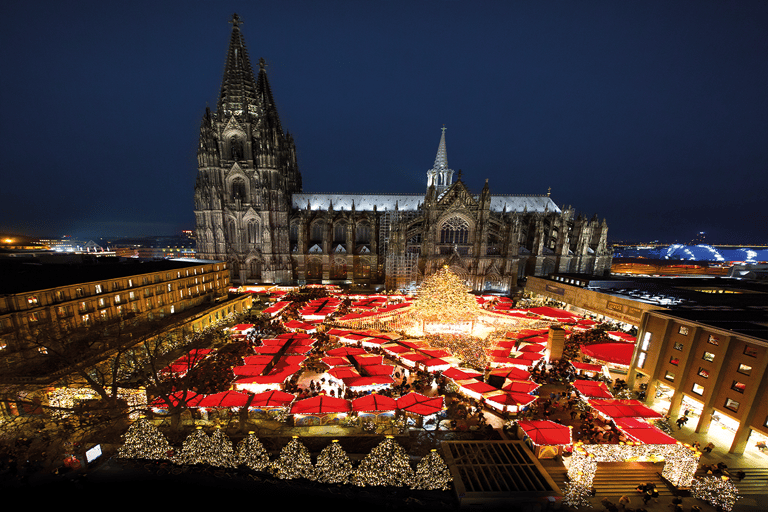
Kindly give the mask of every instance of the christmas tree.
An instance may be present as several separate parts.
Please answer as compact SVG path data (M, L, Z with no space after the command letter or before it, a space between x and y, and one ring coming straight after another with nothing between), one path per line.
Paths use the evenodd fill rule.
M151 422L143 417L130 426L124 437L126 442L118 451L118 458L162 460L168 460L172 450L166 438Z
M272 471L279 479L290 479L305 478L311 480L316 480L316 474L315 469L312 464L310 455L306 447L299 441L298 436L293 436L293 439L282 449L278 460L272 462Z
M263 445L258 439L253 432L249 432L249 435L240 442L237 449L236 460L237 465L244 465L253 470L258 471L267 471L269 467L269 457Z
M210 439L210 455L208 463L214 466L232 468L236 467L233 447L231 441L218 427L214 432Z
M417 294L418 299L414 305L417 316L424 321L459 322L473 321L482 311L474 295L470 294L468 288L460 278L446 267L444 267L424 280Z
M363 460L353 474L352 481L355 485L362 486L409 486L413 480L415 474L409 464L409 457L403 448L396 442L392 436L387 436L385 440L375 447Z
M694 479L691 486L691 493L694 498L700 499L706 501L720 510L731 511L734 505L739 498L738 493L738 489L728 477L719 477L709 476Z
M188 436L183 443L182 450L174 460L175 464L209 464L212 457L212 447L210 437L203 431L201 427L197 427L197 429Z
M317 459L316 469L319 482L330 484L346 484L350 482L350 477L353 470L351 461L336 439L331 444L322 450Z
M448 490L452 481L449 469L444 461L440 456L435 449L432 449L429 454L422 458L417 466L416 473L411 488L421 490Z
M592 506L588 498L590 494L589 489L579 482L566 482L563 497L563 503L568 506L576 508L585 507L592 507Z

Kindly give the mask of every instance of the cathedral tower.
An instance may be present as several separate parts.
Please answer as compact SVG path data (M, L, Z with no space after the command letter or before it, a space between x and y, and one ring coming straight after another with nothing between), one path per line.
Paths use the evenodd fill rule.
M216 113L206 108L201 125L198 152L198 173L194 193L198 258L222 260L229 262L232 281L237 283L256 282L288 283L293 279L287 226L292 194L301 192L301 175L298 169L295 146L291 135L283 131L267 76L264 59L260 59L258 74L255 78L240 27L242 22L236 13L231 20L232 30Z

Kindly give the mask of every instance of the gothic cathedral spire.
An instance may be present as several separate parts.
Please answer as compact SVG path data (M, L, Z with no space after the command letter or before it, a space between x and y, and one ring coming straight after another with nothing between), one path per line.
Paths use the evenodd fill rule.
M433 185L438 196L447 190L452 184L453 170L448 168L445 134L446 129L443 124L441 137L433 168L427 171L427 190Z

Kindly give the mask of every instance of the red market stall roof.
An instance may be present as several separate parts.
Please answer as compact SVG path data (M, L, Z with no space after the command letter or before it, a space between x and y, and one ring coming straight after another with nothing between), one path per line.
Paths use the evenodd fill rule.
M356 347L340 347L338 348L329 350L325 353L330 356L337 356L342 357L350 355L359 355L368 353L364 349Z
M545 306L527 309L529 312L541 317L562 321L571 321L575 322L578 318L578 316L566 311L555 308Z
M547 420L521 420L517 422L520 427L531 440L534 445L568 445L572 444L572 436L570 427Z
M397 407L395 399L374 393L352 400L351 405L352 410L358 412L381 412L394 411Z
M316 326L312 324L303 322L296 320L292 320L285 323L284 327L290 330L295 330L312 331L316 330Z
M243 392L230 390L224 392L208 395L199 402L198 407L207 408L214 408L219 407L223 408L232 407L241 407L245 406L249 398L253 394Z
M676 444L677 440L643 420L635 418L624 418L620 419L615 419L614 422L625 434L642 443L647 444Z
M574 380L573 385L582 396L589 398L608 399L612 399L613 397L604 382L600 382L587 380Z
M262 313L268 314L272 316L276 315L288 306L292 302L288 301L280 301L265 309Z
M538 353L542 352L546 350L546 346L541 344L533 343L529 343L522 345L518 348L517 352L525 352Z
M285 407L291 404L295 399L295 395L281 391L272 390L256 394L255 395L249 407Z
M601 343L581 346L581 352L586 355L596 360L601 361L628 366L630 365L635 346L631 343Z
M610 337L610 338L620 342L635 343L636 341L636 337L630 334L626 333L622 331L609 331L605 333Z
M519 407L528 405L539 398L535 396L525 393L499 391L498 393L484 395L485 403L492 402L491 406L495 405L504 407L513 406Z
M381 375L379 376L367 376L347 377L343 379L345 385L350 388L354 388L370 386L385 387L390 387L393 383L393 378L385 375Z
M640 417L647 418L661 418L661 414L648 407L636 400L606 399L604 400L599 399L595 400L587 400L590 406L599 412L611 418L636 418Z
M502 390L512 392L523 393L530 394L531 393L540 387L540 385L532 381L528 380L507 380L502 387Z
M395 370L395 366L392 365L377 364L373 365L363 365L364 370L369 376L374 377L374 376L379 377L387 376L391 377Z
M433 397L429 397L415 392L411 392L401 397L396 400L397 408L404 411L424 416L430 415L439 412L443 409L444 400L442 396Z
M508 357L490 357L491 362L497 365L512 366L519 366L524 368L528 368L534 365L531 360L527 359Z
M239 324L235 326L230 330L235 331L242 332L250 329L254 327L254 324Z
M530 378L530 372L514 367L509 368L502 368L491 370L489 374L504 377L505 379L516 380L526 380Z
M206 396L190 391L180 391L176 391L168 396L169 399L174 406L178 406L181 401L185 399L187 407L198 407L199 402ZM167 402L161 397L157 397L152 401L151 406L155 408L167 408L168 406Z
M443 372L442 375L455 381L472 379L483 375L482 373L474 370L463 368L451 367Z
M586 363L578 361L571 361L572 366L577 370L581 371L598 372L602 372L602 365Z
M520 352L516 357L517 359L528 360L529 362L536 361L544 357L544 354L539 353L535 352Z
M313 397L295 401L292 406L290 412L292 414L306 414L311 415L318 414L341 413L350 412L351 408L349 401L344 399L329 396L324 394Z
M473 382L460 385L460 388L474 393L481 394L498 391L498 389L484 382L477 381L473 381Z

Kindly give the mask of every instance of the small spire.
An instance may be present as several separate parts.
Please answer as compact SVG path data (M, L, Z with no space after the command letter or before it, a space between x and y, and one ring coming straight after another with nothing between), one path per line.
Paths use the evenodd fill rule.
M551 187L548 187L547 197L550 197L551 191Z
M239 16L235 13L232 16L231 20L229 21L233 26L233 28L239 28L239 25L243 23Z

